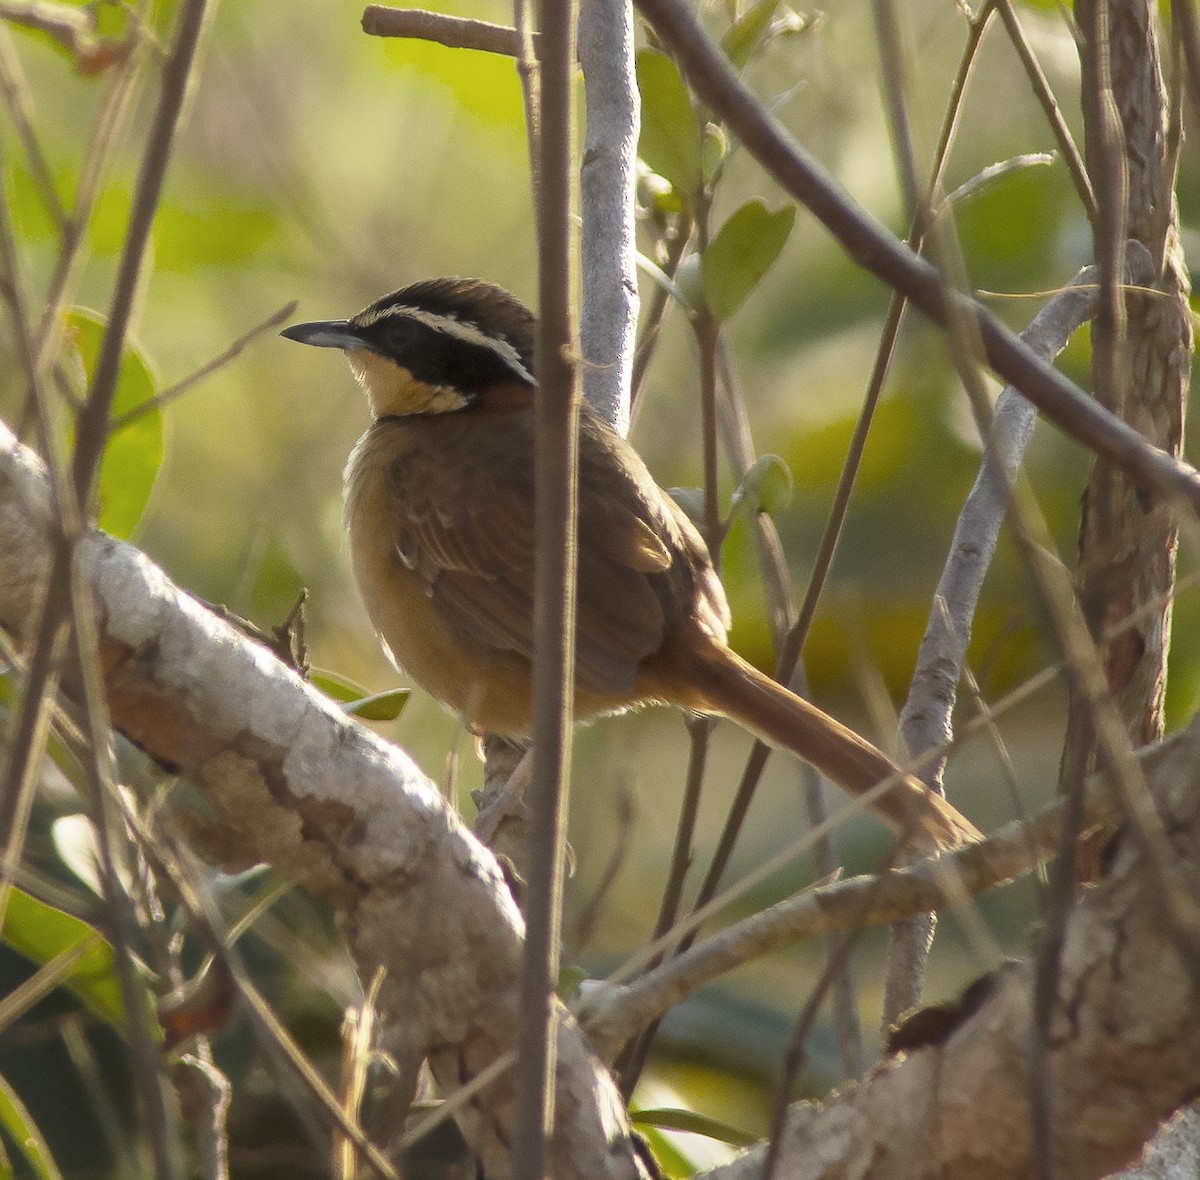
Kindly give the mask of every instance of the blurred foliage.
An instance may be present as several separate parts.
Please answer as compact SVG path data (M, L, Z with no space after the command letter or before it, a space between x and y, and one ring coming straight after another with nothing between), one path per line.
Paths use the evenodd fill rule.
M118 392L118 416L179 381L289 299L300 298L299 319L347 315L388 290L433 274L482 274L533 300L535 256L520 88L511 61L432 45L364 38L355 7L316 0L240 0L220 6L171 169ZM341 359L262 336L187 395L116 430L101 475L101 523L138 543L181 584L270 628L285 618L302 585L311 591L307 638L326 691L373 714L463 806L480 777L467 734L418 693L408 705L368 626L350 577L338 498L341 468L367 414ZM686 264L678 283L725 321L758 450L773 453L740 488L722 557L739 650L764 667L775 660L746 508L771 510L801 596L870 370L889 293L846 258L689 97L672 62L644 38L636 67L643 96L641 158L661 179L639 246L660 263L663 219L679 208L710 217L711 246ZM961 501L976 474L981 448L941 335L909 315L804 661L815 696L887 744ZM106 1175L80 1159L119 1159L129 1116L123 1058L107 1025L119 1012L106 946L82 921L13 894L0 979L6 990L79 940L94 939L57 994L0 1041L0 1124L42 1128L72 1175ZM903 233L902 203L882 115L868 0L853 0L815 18L760 0L707 13L749 85L872 213ZM594 974L646 940L672 835L687 741L677 717L658 715L600 723L578 735L572 841L579 868L567 904L578 912L598 887L615 841L613 796L627 789L635 805L627 852L593 941L577 953ZM665 1101L762 1134L771 1102L758 1083L774 1075L791 1020L821 967L821 947L804 947L751 967L672 1014L658 1071L684 1094ZM957 209L956 225L972 280L1015 327L1090 256L1089 231L1062 162L1006 175ZM291 896L253 926L244 957L281 1016L326 1071L336 1071L338 1014L359 996L325 911ZM99 342L154 95L146 84L105 176L63 322L75 395L84 393ZM114 71L83 72L56 40L6 28L27 81L33 120L58 196L69 209ZM1011 50L993 27L977 63L947 173L948 190L997 160L1054 146ZM672 307L640 402L634 438L663 485L695 486L701 469L694 344L683 315ZM970 659L992 701L1053 660L1012 545L1004 538L979 608ZM251 1138L270 1122L280 1162L235 1163L236 1176L310 1175L289 1154L308 1129L282 1099L270 1065L239 1018L214 1036L218 1063L235 1081L234 1130ZM17 235L21 274L35 305L54 275L58 229L8 117L1 119L4 194ZM957 8L946 4L908 11L918 59L911 113L923 168L965 35ZM1072 561L1086 455L1043 425L1025 464L1066 562ZM1062 724L1060 687L1000 720L1029 807L1052 789ZM760 864L795 832L796 769L774 758L729 876ZM1021 14L1075 134L1080 135L1074 42L1055 3L1023 4ZM1012 813L987 742L974 738L951 761L950 789L985 826ZM1178 600L1168 707L1176 725L1200 700L1199 606L1190 588ZM702 858L712 847L748 741L719 729L697 839ZM929 991L936 999L987 967L947 922L934 957ZM980 907L1001 946L1020 945L1033 896L1027 882ZM71 755L56 745L58 787L39 810L37 828L77 809ZM840 1070L828 1024L820 1026L801 1089L819 1093ZM870 935L857 955L867 1029L877 1016L880 940ZM0 416L32 434L18 365L0 371ZM868 868L883 845L879 829L862 820L844 838L850 868ZM1185 153L1180 191L1187 241L1200 203L1200 159ZM759 887L742 907L761 905L810 880L804 860ZM446 10L506 23L512 10L497 0L462 0ZM1086 331L1073 340L1062 367L1086 383L1090 357ZM96 6L103 38L126 32L123 5ZM96 1084L122 1098L78 1128L65 1108L101 1110ZM175 5L164 0L148 10L158 37L169 34ZM32 850L47 871L69 875L47 839ZM58 1033L83 1019L88 1033L64 1053ZM223 902L232 917L249 898L226 881ZM672 1140L671 1165L685 1171L699 1158ZM183 957L195 968L205 948L189 938ZM723 470L722 510L730 509L735 483ZM58 1147L78 1132L87 1148Z

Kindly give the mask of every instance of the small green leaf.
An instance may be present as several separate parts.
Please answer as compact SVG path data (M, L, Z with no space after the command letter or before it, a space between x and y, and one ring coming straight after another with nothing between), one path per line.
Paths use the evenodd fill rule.
M737 310L777 258L789 235L795 218L795 206L788 206L774 213L769 212L762 201L756 199L746 203L729 218L704 252L701 266L704 292L709 308L718 321L725 321Z
M656 213L663 215L679 213L683 210L683 203L673 187L665 178L647 169L639 178L639 185L642 202Z
M773 454L764 454L757 459L747 471L734 497L737 506L752 514L762 512L771 514L781 511L790 503L793 490L793 480L790 468L782 458Z
M121 538L129 537L142 515L154 485L163 456L163 420L160 408L152 407L112 433L106 445L100 471L98 524L107 532ZM112 410L114 420L151 400L156 393L156 383L146 357L135 347L128 347L121 362ZM105 319L91 310L76 308L66 314L68 336L79 357L87 380L91 381L105 332Z
M57 1166L44 1137L21 1100L5 1078L0 1075L0 1122L39 1180L62 1180L62 1175Z
M401 713L411 694L409 689L394 689L366 696L356 701L347 703L343 706L346 712L370 721L390 721L396 719Z
M683 259L675 270L675 287L683 299L685 308L689 311L694 311L701 305L703 294L702 264L700 254L691 254Z
M705 185L711 188L718 180L728 154L728 139L723 129L718 125L710 123L705 127L702 148L702 171Z
M581 966L575 965L560 967L556 992L559 998L568 1003L578 998L581 992L581 986L588 977L586 972Z
M310 674L310 683L339 703L347 703L359 700L368 695L367 689L342 675L325 669L313 669Z
M692 204L699 191L701 180L701 130L686 87L673 61L662 52L644 48L636 56L636 71L642 106L638 155L654 171L669 181L686 205Z
M779 0L757 0L737 20L723 36L721 42L722 48L736 69L741 70L749 61L766 35L779 4Z
M74 965L65 983L93 1013L119 1029L124 1029L124 1009L114 968L112 947L91 926L77 918L36 899L13 886L10 890L3 930L3 940L27 958L42 966L86 942L91 943Z
M755 1136L732 1125L686 1109L668 1108L633 1110L630 1115L633 1125L699 1134L734 1147L748 1147L759 1141Z
M377 721L390 721L399 716L411 694L409 689L395 689L371 695L366 689L340 674L326 670L315 670L310 673L310 682L331 698L341 704L346 712L366 720Z

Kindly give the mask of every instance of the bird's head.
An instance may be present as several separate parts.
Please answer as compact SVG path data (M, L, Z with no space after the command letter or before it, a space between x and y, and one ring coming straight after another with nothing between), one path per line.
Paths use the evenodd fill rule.
M440 278L419 282L379 299L348 320L303 323L284 329L281 335L301 343L343 349L355 375L367 394L376 417L450 412L474 406L490 389L533 389L534 315L504 288L476 279Z

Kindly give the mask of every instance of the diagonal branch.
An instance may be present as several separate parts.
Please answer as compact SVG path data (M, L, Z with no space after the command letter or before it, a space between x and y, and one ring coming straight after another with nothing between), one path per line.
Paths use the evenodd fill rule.
M725 120L733 133L779 183L818 218L857 263L909 298L930 319L944 328L961 319L975 326L989 365L1037 406L1055 425L1125 471L1144 490L1186 502L1195 510L1200 509L1200 472L1151 445L1134 429L1092 401L1082 390L1026 347L1006 326L974 299L946 289L936 269L905 246L855 202L813 157L796 143L733 72L726 57L701 28L684 0L638 0L638 5L666 46L672 51L697 95Z
M79 545L80 570L96 601L105 692L114 724L149 753L192 779L216 817L203 831L225 850L224 864L267 862L332 903L363 978L370 979L381 964L388 971L380 1002L402 1047L428 1056L440 1086L449 1094L516 1048L522 922L494 859L463 827L405 753L371 734L266 652L208 612L133 547L91 531ZM557 1103L548 1170L557 1177L632 1178L642 1174L617 1092L568 1016L558 1013ZM54 528L47 479L40 461L0 425L0 625L25 639L47 572ZM489 1174L509 1174L514 1134L511 1069L482 1091L461 1114L463 1132Z

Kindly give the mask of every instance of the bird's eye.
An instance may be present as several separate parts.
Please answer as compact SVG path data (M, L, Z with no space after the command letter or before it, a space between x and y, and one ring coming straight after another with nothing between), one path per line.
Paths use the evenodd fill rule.
M410 319L402 317L386 322L384 333L385 342L393 349L399 351L412 344L417 338L420 332L419 326Z

